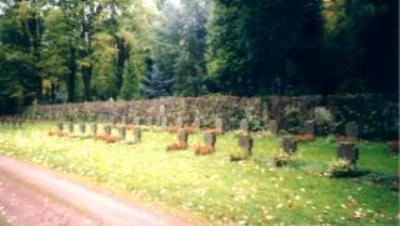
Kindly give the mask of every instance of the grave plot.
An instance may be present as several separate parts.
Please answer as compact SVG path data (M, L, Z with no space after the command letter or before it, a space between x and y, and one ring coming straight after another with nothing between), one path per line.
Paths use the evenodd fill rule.
M337 140L334 134L327 136L315 136L312 141L298 140L296 134L290 135L277 130L274 136L266 136L267 132L253 130L246 119L238 120L237 131L226 130L224 134L214 128L208 129L204 127L191 134L186 130L184 125L176 132L149 130L139 122L135 124L134 120L124 123L93 122L87 121L84 130L81 122L71 123L67 121L47 123L39 122L17 129L11 125L0 125L0 153L40 164L60 171L74 174L103 186L129 193L138 199L149 200L196 214L218 225L246 223L250 225L263 225L284 223L293 224L300 222L312 224L378 224L393 225L397 220L397 167L398 155L393 153L394 142L377 142L351 139ZM310 124L304 127L304 134L312 134L313 130ZM51 137L45 136L50 131L65 133L67 136L60 136L56 133ZM172 144L174 150L188 150L172 153L164 150ZM234 156L235 150L244 156ZM96 139L80 139L87 136ZM383 207L380 203L387 203Z

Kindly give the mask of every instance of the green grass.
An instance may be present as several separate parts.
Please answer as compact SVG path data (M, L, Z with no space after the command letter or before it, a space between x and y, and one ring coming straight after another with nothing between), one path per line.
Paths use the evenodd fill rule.
M248 161L237 163L229 163L229 153L236 148L237 140L233 133L229 133L217 139L217 152L211 156L195 156L191 150L171 153L164 151L167 145L176 141L175 136L164 132L144 132L142 143L134 145L116 144L108 144L90 139L49 137L46 133L55 126L44 124L26 125L23 130L13 130L8 127L0 127L0 153L31 161L59 171L79 175L86 179L103 184L111 189L115 189L131 193L134 197L178 208L195 215L203 216L217 225L227 224L233 222L237 224L266 225L281 223L299 225L333 224L338 225L397 225L399 211L397 193L384 184L374 183L366 176L356 179L333 179L321 176L331 160L335 160L335 144L331 138L320 138L310 143L301 143L294 159L295 164L291 167L277 168L272 167L271 158L279 149L279 140L262 133L255 135L254 155ZM398 157L391 154L385 143L363 142L359 145L360 153L359 168L370 172L378 177L385 176L394 177L398 171ZM202 135L191 135L190 146L199 143L202 139Z

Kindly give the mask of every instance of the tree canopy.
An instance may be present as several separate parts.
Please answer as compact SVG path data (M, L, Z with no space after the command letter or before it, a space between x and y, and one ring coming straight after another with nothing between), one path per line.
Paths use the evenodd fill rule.
M216 93L246 96L352 93L383 93L396 96L398 89L398 1L388 0L332 0L328 1L316 0L231 0L151 0L0 0L0 113L14 113L24 106L34 103L56 103L114 99L156 98L162 96L196 96Z

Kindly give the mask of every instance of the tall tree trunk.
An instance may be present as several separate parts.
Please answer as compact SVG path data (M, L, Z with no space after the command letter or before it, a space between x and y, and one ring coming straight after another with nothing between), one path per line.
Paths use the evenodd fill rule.
M74 102L75 100L76 81L76 73L77 69L76 60L76 49L70 43L70 50L69 63L68 68L69 66L68 85L68 101L70 102Z
M116 95L114 98L120 93L122 86L123 82L123 78L124 68L125 63L129 56L129 50L126 45L125 41L121 38L116 36L117 37L115 37L118 50L118 56L116 64Z
M85 101L90 101L91 99L91 86L92 70L92 66L85 66L83 67L82 68L82 72L84 88L84 97Z

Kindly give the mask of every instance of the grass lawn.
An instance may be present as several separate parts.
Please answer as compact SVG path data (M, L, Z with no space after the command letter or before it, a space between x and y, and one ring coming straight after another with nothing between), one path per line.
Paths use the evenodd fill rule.
M144 132L142 143L134 145L118 144L108 144L90 139L49 137L47 133L56 126L43 123L34 125L26 124L23 130L16 130L4 126L0 128L0 153L37 163L59 171L79 175L87 180L100 183L112 190L118 190L131 193L135 198L177 208L196 216L201 216L211 221L216 225L233 224L266 225L274 224L315 225L325 224L344 225L398 225L398 192L390 189L390 182L398 172L398 157L391 154L386 144L377 142L363 142L359 144L360 152L359 168L371 172L359 178L333 179L321 176L321 172L327 169L329 162L335 159L335 143L333 137L318 138L315 142L300 144L292 166L281 168L272 167L271 158L279 149L279 139L260 133L255 135L255 145L252 158L246 162L234 163L229 162L229 153L236 148L237 142L234 133L228 133L217 140L217 152L211 156L195 156L192 150L168 153L164 150L167 145L176 141L175 135L164 132ZM190 146L199 143L202 139L202 134L189 136Z

